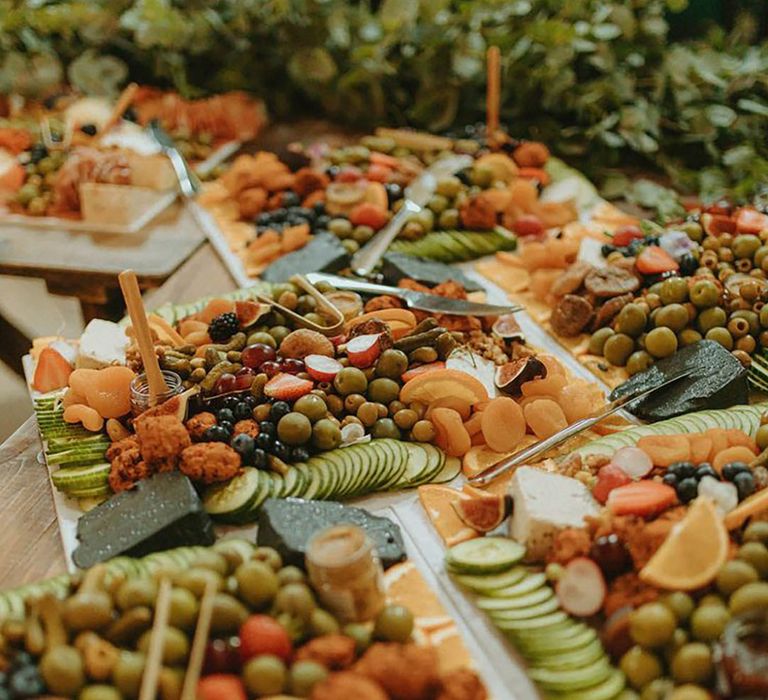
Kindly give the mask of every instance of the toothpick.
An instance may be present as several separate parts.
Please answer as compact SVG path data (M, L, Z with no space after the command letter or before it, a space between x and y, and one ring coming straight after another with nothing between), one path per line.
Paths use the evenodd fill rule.
M140 689L139 700L155 700L157 693L157 689L161 668L165 633L168 623L170 608L171 582L168 577L163 577L160 582L158 596L156 602L154 619L147 656L147 660Z
M500 52L498 46L490 46L487 51L487 83L486 106L486 137L491 142L499 128L500 90Z

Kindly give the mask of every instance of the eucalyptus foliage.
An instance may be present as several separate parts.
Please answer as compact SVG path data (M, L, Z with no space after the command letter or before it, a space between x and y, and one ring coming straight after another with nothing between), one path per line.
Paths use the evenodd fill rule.
M409 124L438 131L484 118L485 48L496 43L503 53L503 120L511 134L544 139L559 153L596 173L634 158L645 168L658 164L678 186L713 197L729 189L738 196L751 195L768 177L768 45L753 44L754 28L746 14L727 36L722 30L694 43L671 43L666 13L685 8L685 0L286 0L0 0L0 90L32 94L45 92L65 77L89 93L115 93L131 73L134 78L174 86L189 97L229 89L247 89L263 97L277 117L321 112L356 125Z

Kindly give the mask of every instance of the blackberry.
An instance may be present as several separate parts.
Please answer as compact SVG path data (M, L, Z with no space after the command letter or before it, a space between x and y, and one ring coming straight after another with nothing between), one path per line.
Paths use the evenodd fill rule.
M214 342L226 342L233 335L239 331L239 323L236 314L232 312L227 312L214 317L209 326L209 335Z

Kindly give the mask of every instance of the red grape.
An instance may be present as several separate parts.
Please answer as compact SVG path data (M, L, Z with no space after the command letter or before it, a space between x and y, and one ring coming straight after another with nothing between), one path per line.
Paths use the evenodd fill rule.
M236 373L236 383L235 385L237 390L249 389L253 383L254 371L248 367L244 367Z
M280 365L280 369L284 372L292 374L297 374L304 371L305 367L304 362L298 359L286 358L281 361Z
M599 536L594 542L590 551L590 556L600 568L607 578L612 578L621 574L628 570L632 564L626 548L615 533Z
M224 373L217 381L215 387L215 392L219 394L228 393L235 390L237 381L235 375L230 373Z
M265 362L273 362L276 358L276 350L270 346L264 343L255 343L244 348L241 354L241 361L244 366L249 368L256 369L260 368Z
M224 673L239 673L241 668L240 648L240 641L238 637L231 637L229 640L219 639L212 640L207 644L205 653L203 671L205 675Z
M265 373L269 378L273 377L281 371L281 367L279 363L274 361L266 361L260 366L259 371Z

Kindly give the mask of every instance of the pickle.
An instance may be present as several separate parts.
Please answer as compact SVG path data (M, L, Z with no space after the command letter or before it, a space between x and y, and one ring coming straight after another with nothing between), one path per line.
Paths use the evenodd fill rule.
M241 367L226 360L223 360L215 365L208 373L204 380L199 384L204 392L208 392L212 391L216 383L221 376L226 373L234 373L240 369Z
M436 345L437 353L440 359L443 360L447 359L451 353L459 344L459 342L453 334L449 332L444 332L437 338Z
M437 360L438 356L438 352L435 348L428 346L423 346L411 352L408 357L410 363L419 363L428 364Z
M442 334L446 333L445 329L441 327L437 327L425 332L413 335L406 336L395 342L394 348L404 352L409 353L418 348L425 346L434 346L437 340Z

